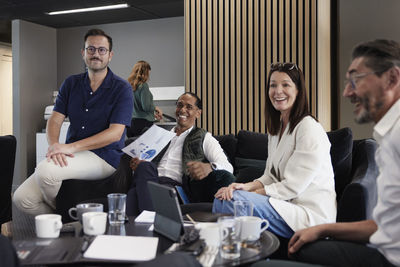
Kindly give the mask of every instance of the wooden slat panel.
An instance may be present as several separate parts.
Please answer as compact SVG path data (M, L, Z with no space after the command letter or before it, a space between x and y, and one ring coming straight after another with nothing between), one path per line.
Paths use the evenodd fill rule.
M231 115L229 111L230 101L229 75L230 70L229 65L230 61L229 58L230 54L229 47L229 39L230 33L229 22L229 16L230 0L225 0L224 3L225 7L224 8L224 35L225 33L224 40L224 81L225 79L224 86L224 92L222 97L223 99L223 104L221 107L224 119L224 123L221 128L224 128L222 133L226 133L230 132L230 117Z
M260 109L260 132L265 132L265 117L264 113L265 107L265 97L269 95L266 93L266 86L265 86L267 74L266 64L269 62L266 57L266 39L268 35L267 32L266 18L265 1L261 0L260 3L260 73L260 104L261 102Z
M190 75L190 54L190 39L191 41L190 34L190 8L189 1L184 1L185 15L186 13L185 20L185 69L185 87L186 89L190 87L190 80L191 82Z
M219 5L218 20L219 35L218 36L219 41L218 50L218 71L219 79L218 77L219 82L218 89L218 109L214 112L216 112L215 117L218 122L218 134L223 134L223 130L222 126L224 122L223 106L224 78L224 22L223 17L224 13L224 1L218 1Z
M317 65L317 58L316 33L317 35L316 26L317 10L316 5L316 1L318 0L311 0L311 14L310 18L311 24L311 50L310 61L311 83L312 100L311 102L312 108L312 112L314 116L318 117L317 101L317 73L316 69Z
M218 134L218 122L216 118L217 114L216 113L218 106L218 101L217 103L219 87L218 80L219 79L218 72L218 45L217 47L218 41L218 24L217 1L212 1L213 3L213 76L214 74L213 81L213 88L212 92L213 98L213 110L212 114L210 118L213 122L213 127L212 129L214 134Z
M236 78L235 80L236 75L235 71L236 65L236 54L235 47L236 38L235 40L236 28L236 0L230 0L230 93L231 91L229 102L230 100L230 128L229 133L236 132L236 104L235 106L236 98Z
M242 23L241 14L241 1L237 0L236 5L236 87L236 111L237 117L236 132L237 132L241 129L243 124L242 121L242 114L243 114L241 106L241 94L243 90L242 81L242 68L241 70L242 63L242 59L241 55L242 47L241 40L242 42L242 32L241 27Z
M290 56L291 52L290 46L291 46L290 40L291 32L291 26L290 22L291 18L290 9L290 0L285 0L285 7L286 7L284 11L285 11L285 33L284 31L285 37L285 41L284 45L285 49L285 57L284 61L286 62L290 62L292 61Z
M243 112L242 123L242 127L246 129L248 129L248 114L247 99L248 89L249 91L248 84L248 60L247 56L248 50L247 41L248 37L247 32L248 22L247 17L247 1L243 1L242 6L242 37L243 35L242 42L242 96L241 103Z
M253 11L254 17L254 84L254 96L253 101L254 109L254 123L253 127L254 131L259 132L260 130L260 86L259 82L260 74L259 70L260 70L259 66L260 62L259 39L260 29L259 4L259 0L254 0L254 7Z
M330 5L324 3L321 13L318 0L214 0L186 0L185 5L185 86L187 91L191 91L197 94L204 100L203 118L197 123L214 134L236 133L241 129L265 132L265 98L268 97L266 79L272 62L295 62L304 72L312 114L319 115L320 101L328 102L330 93L324 90L330 90L329 81L322 83L319 79L322 65L325 73L330 71L330 65L322 62L330 62L330 48L318 50L321 45L319 24L328 26L330 22L318 23L324 18L318 18L318 14L329 14ZM324 112L323 120L327 120L329 112Z
M202 122L201 127L207 127L207 122L208 112L204 107L208 106L207 99L207 88L208 82L207 75L208 77L207 68L207 9L206 4L207 6L207 1L203 0L205 1L201 1L201 57L201 66L200 64L201 72L201 87L197 90L200 90L201 94L201 98L204 104L203 111L201 118Z
M248 0L248 8L247 13L248 29L247 27L248 33L247 43L248 45L248 62L247 66L248 72L248 87L247 91L248 95L246 100L248 115L248 128L251 132L255 129L253 127L254 113L254 95L253 97L254 88L253 83L254 79L254 75L253 62L254 57L253 42L254 44L253 35L253 16L254 18L253 11L253 0Z
M212 15L213 17L212 8L212 0L207 0L207 41L208 39L207 46L207 54L208 58L207 63L207 72L208 76L207 85L207 116L202 116L206 118L207 122L207 129L209 129L209 131L212 131L213 125L213 120L211 119L212 115L212 110L213 106L212 102L213 96L212 94L213 90L212 91L213 85L213 76L212 63L213 65L212 48L213 50L212 43L213 39L212 32Z
M186 89L189 91L194 92L194 89L196 85L195 82L196 82L195 77L196 68L195 61L196 56L195 43L196 42L195 35L196 31L195 24L196 26L195 15L195 10L196 0L191 0L190 21L190 26L191 34L190 38L191 48L190 46L191 53L190 58L191 56L191 75L190 73L191 79L190 88Z

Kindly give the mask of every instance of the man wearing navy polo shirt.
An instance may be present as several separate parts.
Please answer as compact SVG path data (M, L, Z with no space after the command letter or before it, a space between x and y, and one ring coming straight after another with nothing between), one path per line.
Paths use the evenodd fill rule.
M105 178L113 173L117 167L122 153L121 149L124 145L125 127L130 125L133 102L132 90L130 85L125 81L112 73L108 67L113 55L111 38L100 29L90 29L84 37L84 47L81 52L84 61L87 67L87 72L69 77L65 80L60 89L52 115L48 121L46 130L49 147L46 155L47 159L39 163L35 171L16 191L13 198L14 202L18 208L27 213L35 215L46 213L52 213L55 208L55 198L64 179L81 179L92 180ZM58 140L61 126L67 116L71 122L67 135L66 144L60 144Z

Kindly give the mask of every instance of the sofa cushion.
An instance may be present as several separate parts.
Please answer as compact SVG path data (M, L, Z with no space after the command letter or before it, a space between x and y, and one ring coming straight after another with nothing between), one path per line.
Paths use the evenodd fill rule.
M242 183L246 183L252 181L257 178L258 178L263 175L265 168L266 164L266 160L247 159L245 158L236 157L235 160L235 169L234 174L236 177L236 182Z
M237 146L237 140L234 134L228 134L228 135L214 136L218 141L223 149L229 160L232 165L235 165L235 157Z
M266 160L268 156L268 136L267 134L252 132L250 131L240 130L237 136L238 140L237 145L236 157L251 159Z
M338 200L339 200L345 187L350 181L351 177L352 161L352 146L353 148L352 132L350 128L343 128L338 130L332 131L327 133L331 144L331 159L333 167L335 178L335 188Z

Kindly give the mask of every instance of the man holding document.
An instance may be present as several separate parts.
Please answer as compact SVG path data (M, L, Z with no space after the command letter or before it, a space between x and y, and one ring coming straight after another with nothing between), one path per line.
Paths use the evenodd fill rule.
M147 181L153 181L173 187L178 185L183 187L191 202L212 202L215 192L221 187L226 186L234 181L233 169L218 141L208 132L195 126L196 119L200 117L202 110L202 104L200 98L194 94L187 92L180 96L176 104L176 113L177 125L171 130L176 134L168 145L150 162L145 161L136 157L131 159L130 166L134 172L132 178L130 187L127 196L127 204L126 211L128 215L136 215L145 210L154 210L147 186Z

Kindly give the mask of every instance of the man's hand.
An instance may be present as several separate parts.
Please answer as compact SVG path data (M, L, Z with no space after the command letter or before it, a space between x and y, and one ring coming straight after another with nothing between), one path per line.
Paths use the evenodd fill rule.
M231 200L233 196L233 191L238 190L240 190L249 191L250 187L249 188L248 184L238 183L233 183L228 186L229 187L224 187L220 188L214 196L215 196L215 198L222 200Z
M291 253L292 254L296 253L302 246L308 243L313 242L323 237L323 229L324 225L318 225L316 226L300 230L295 233L290 240L288 244L288 249L289 257Z
M136 158L132 158L130 162L130 168L134 171L135 171L140 163L144 161L145 160L140 160L139 158L135 157Z
M210 163L204 163L196 161L191 161L187 163L188 171L191 178L197 180L201 180L208 176L212 171L212 168Z
M67 157L74 157L73 153L74 153L73 147L69 144L65 144L53 143L55 144L50 145L46 154L47 161L53 160L51 161L53 161L55 165L59 165L61 167L68 166Z

